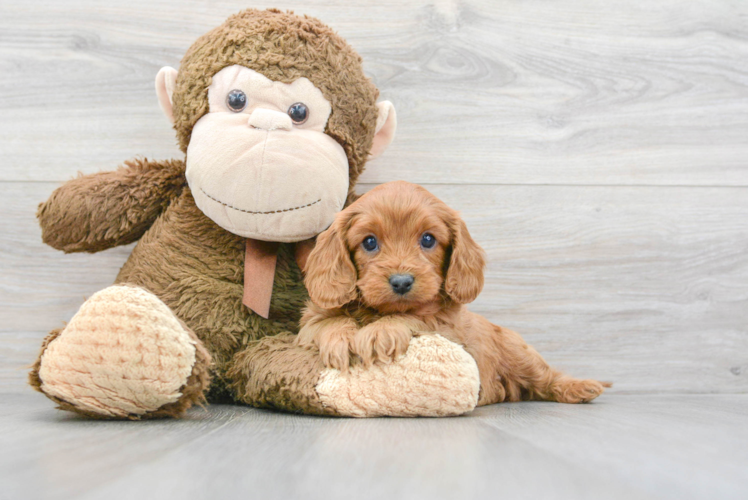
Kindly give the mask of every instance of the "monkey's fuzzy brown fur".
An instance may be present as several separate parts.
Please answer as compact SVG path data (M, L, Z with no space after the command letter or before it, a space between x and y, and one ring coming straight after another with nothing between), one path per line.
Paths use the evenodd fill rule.
M198 209L185 179L185 164L182 160L152 161L137 158L117 170L78 177L61 186L39 208L38 215L44 242L66 252L94 252L140 240L115 281L142 287L159 297L200 341L195 368L178 402L142 417L179 416L193 403L201 400L208 381L209 360L212 356L211 399L240 401L252 405L315 413L331 413L318 401L314 386L321 370L317 354L309 350L291 349L303 306L308 297L291 245L280 245L269 317L266 321L242 305L245 240L219 227ZM353 199L356 180L363 169L375 134L378 91L362 71L361 59L345 41L320 21L274 10L249 10L230 17L225 23L197 40L182 60L173 96L175 128L181 149L186 152L194 125L208 110L207 90L216 71L236 63L250 68L275 81L289 83L300 77L308 77L331 103L332 111L325 131L342 145L348 157L350 177L349 201ZM40 389L39 359L28 377L32 386ZM60 331L55 330L46 338L40 355ZM64 402L57 401L64 409L80 411Z
M362 361L366 365L376 362L388 363L405 352L413 334L421 332L435 332L460 345L477 361L481 384L479 405L526 399L548 400L569 403L587 402L600 395L609 384L591 380L577 380L552 369L534 349L526 344L518 334L490 323L484 318L467 310L462 304L473 301L482 290L484 259L482 249L473 241L459 215L422 187L400 181L377 186L339 214L330 229L320 235L317 244L308 258L306 282L312 301L304 315L298 341L302 345L313 345L319 348L323 363L346 371L350 362ZM403 295L395 293L389 281L391 275L406 273L414 277L412 288ZM437 242L433 248L423 248L419 243L426 232L433 235ZM379 247L371 252L362 248L362 240L374 235Z

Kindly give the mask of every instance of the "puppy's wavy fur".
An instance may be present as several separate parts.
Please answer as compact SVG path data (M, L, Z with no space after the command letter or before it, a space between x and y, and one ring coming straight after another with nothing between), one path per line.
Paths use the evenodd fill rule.
M462 306L476 299L483 286L484 252L471 237L465 224L457 213L422 187L401 181L379 185L340 213L330 228L320 235L307 263L305 283L311 299L301 321L302 328L297 338L299 344L318 348L324 365L346 371L352 363L388 363L406 352L412 335L436 333L463 346L477 361L481 383L479 405L531 399L575 403L588 402L600 395L609 383L575 379L552 369L536 351L525 343L517 333L493 324ZM396 274L408 274L414 278L411 289L405 294L395 293L389 277ZM377 239L377 249L368 252L361 244L370 235ZM431 249L421 245L423 235L429 233L437 242Z

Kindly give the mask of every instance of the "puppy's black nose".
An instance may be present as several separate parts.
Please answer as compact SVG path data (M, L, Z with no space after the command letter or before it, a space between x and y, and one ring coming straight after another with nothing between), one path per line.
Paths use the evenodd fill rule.
M409 274L396 274L389 277L389 282L394 292L400 295L404 295L410 291L414 282L414 277Z

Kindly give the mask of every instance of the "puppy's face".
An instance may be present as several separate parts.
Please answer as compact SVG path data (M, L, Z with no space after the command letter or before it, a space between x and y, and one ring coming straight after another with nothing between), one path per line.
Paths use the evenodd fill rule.
M325 308L339 307L358 298L368 306L385 313L409 311L445 298L461 303L473 301L482 288L484 260L482 250L471 238L464 223L452 209L421 187L401 181L381 185L371 191L340 213L331 227L320 235L307 263L305 282L313 302Z
M416 191L418 196L374 196L362 202L357 214L351 219L346 238L347 247L352 253L357 272L357 288L364 303L383 312L404 312L438 299L444 281L445 259L451 242L450 231L442 214L428 197Z

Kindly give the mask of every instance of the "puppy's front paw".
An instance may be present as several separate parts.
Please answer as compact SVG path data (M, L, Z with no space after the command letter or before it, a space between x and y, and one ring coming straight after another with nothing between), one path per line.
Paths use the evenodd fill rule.
M372 323L358 330L353 339L352 351L362 359L364 365L369 366L376 361L384 363L389 363L406 352L412 335L410 327L404 324L389 322L384 322L380 320Z
M318 342L321 359L325 367L337 369L341 371L347 371L349 367L350 352L351 350L350 346L355 333L355 329L343 326L333 327L321 332Z

